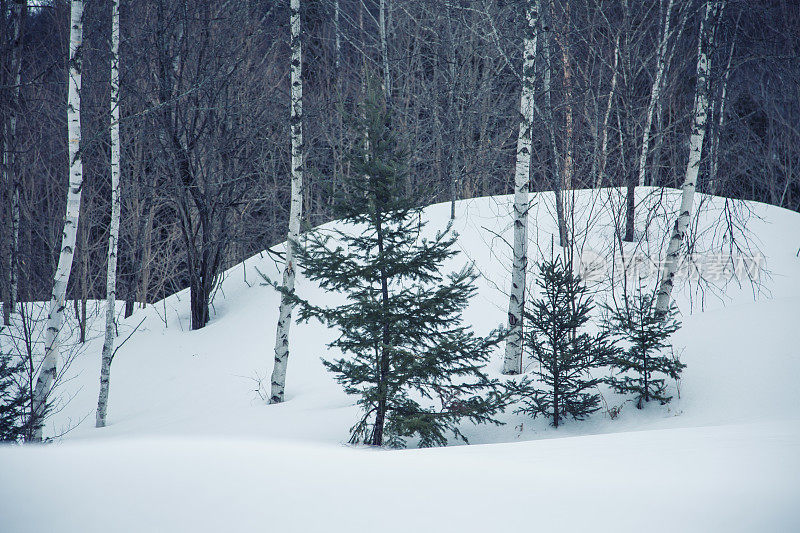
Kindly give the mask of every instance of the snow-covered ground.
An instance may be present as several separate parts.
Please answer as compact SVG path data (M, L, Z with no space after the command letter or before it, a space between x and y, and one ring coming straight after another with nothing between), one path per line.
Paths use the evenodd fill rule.
M578 531L800 531L800 257L800 215L761 204L747 204L746 227L766 262L759 293L748 283L729 282L723 291L683 283L677 295L683 326L673 340L686 367L678 396L667 406L652 405L641 411L625 398L601 389L606 407L586 422L571 422L555 431L543 420L507 413L502 427L464 427L472 445L397 451L344 446L357 412L353 398L345 395L319 362L333 333L316 323L292 325L286 403L267 406L257 391L270 375L279 295L260 283L259 271L277 279L278 268L266 253L229 270L215 298L213 321L203 330L190 332L187 291L138 312L120 326L121 338L145 320L117 354L113 363L108 428L93 428L102 339L92 339L68 371L75 377L63 385L62 394L73 399L50 421L49 435L76 426L53 445L0 448L0 531L299 531L350 531L368 527L381 531L515 531L521 528ZM452 267L473 259L483 278L465 318L482 334L504 322L507 305L511 197L494 197L459 202L455 226L462 252ZM621 201L614 191L582 192L576 198L581 226L589 226L583 249L607 255L612 238L609 207ZM554 229L552 195L537 195L531 218L531 260L550 251ZM724 233L709 229L725 217L722 199L706 200L697 230L696 252L725 244ZM440 204L425 209L431 233L446 227L450 205ZM659 250L666 227L653 223L644 253ZM336 300L300 278L297 291L313 300ZM643 190L642 207L658 200L656 192ZM498 375L502 357L499 349L489 370ZM601 281L595 287L602 299L608 292Z

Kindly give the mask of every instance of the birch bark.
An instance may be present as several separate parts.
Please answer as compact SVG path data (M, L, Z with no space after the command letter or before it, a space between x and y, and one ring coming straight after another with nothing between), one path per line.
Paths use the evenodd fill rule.
M532 123L534 104L534 67L537 40L539 8L538 1L528 0L526 8L527 25L524 40L524 52L520 106L519 128L515 174L514 215L514 237L512 274L508 318L509 336L507 341L503 369L503 374L516 374L521 372L523 343L523 319L525 286L527 263L527 233L529 202L530 171L532 140Z
M59 337L64 315L66 290L73 260L80 209L83 174L81 155L81 128L80 115L83 31L83 0L72 0L70 7L70 30L67 116L68 130L69 180L65 215L60 254L55 274L45 335L45 356L40 369L33 395L34 441L42 441L43 419L52 387L57 375L57 360L60 352Z
M668 312L682 245L692 214L694 194L696 190L698 173L701 160L703 141L706 133L709 103L710 75L711 68L709 54L713 47L714 26L719 19L719 15L724 7L726 0L707 0L705 13L701 23L698 45L697 77L693 110L693 121L689 146L689 154L682 191L681 203L668 246L662 270L660 283L657 295L655 314L663 318Z
M111 111L111 214L107 260L106 311L105 337L102 352L100 387L96 417L96 427L105 427L110 380L110 370L114 348L115 332L114 322L115 314L117 256L120 221L120 138L119 121L120 117L119 102L119 43L120 37L119 0L112 0L111 65L111 95L110 99Z
M4 175L2 180L8 185L8 189L11 195L11 209L10 248L8 258L7 272L9 292L7 301L4 306L4 324L10 324L10 314L14 312L18 298L18 260L20 209L19 185L15 165L17 115L19 108L21 81L21 57L22 45L21 36L27 9L27 0L16 0L13 5L14 35L13 33L11 76L13 81L12 98L12 105L8 125L7 134L4 138L3 163L2 167Z
M302 64L300 0L290 0L291 42L291 114L290 118L291 134L291 192L289 225L285 256L285 263L283 275L283 288L291 294L294 290L296 271L294 252L299 240L300 221L302 214L303 180L302 96ZM271 381L270 403L281 403L284 399L286 374L289 354L289 331L293 306L289 298L283 295L281 299L275 345L275 359Z

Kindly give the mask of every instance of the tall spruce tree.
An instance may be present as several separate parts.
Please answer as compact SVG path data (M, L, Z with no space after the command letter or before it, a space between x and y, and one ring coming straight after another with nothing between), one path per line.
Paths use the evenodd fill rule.
M474 292L475 274L470 266L445 276L440 270L443 262L455 256L456 237L448 228L429 239L421 236L425 225L419 209L405 191L407 153L393 131L391 117L378 90L372 89L366 99L358 130L366 133L364 145L353 155L347 196L338 200L338 214L349 229L312 232L298 256L306 277L319 283L324 290L346 294L348 303L334 307L317 306L297 298L299 320L318 319L339 331L339 337L328 346L342 351L343 358L323 361L348 394L357 395L363 415L351 429L351 442L397 447L405 445L406 439L418 437L420 446L446 445L448 433L466 441L457 424L462 421L498 424L493 416L504 407L506 396L499 391L497 381L488 379L482 369L500 338L496 332L482 339L462 323L461 314Z
M522 384L522 407L517 411L535 416L541 415L551 418L553 426L558 427L568 416L579 421L599 409L599 394L593 390L601 381L590 374L592 370L604 364L616 351L605 332L593 335L583 331L590 318L589 313L593 307L592 300L580 278L565 265L561 258L541 261L538 265L539 275L537 283L541 290L541 297L534 300L525 315L531 327L525 336L526 349L537 364L533 373L537 381L526 380Z
M663 355L664 351L671 347L669 337L680 328L680 323L675 319L676 311L674 304L662 318L656 311L655 299L652 295L639 291L633 296L626 296L622 306L607 307L606 328L613 336L626 344L627 348L616 353L609 359L613 374L608 378L608 382L615 391L624 394L633 394L637 396L637 408L641 409L644 403L654 399L665 405L672 397L667 395L665 377L677 380L685 365L673 358Z

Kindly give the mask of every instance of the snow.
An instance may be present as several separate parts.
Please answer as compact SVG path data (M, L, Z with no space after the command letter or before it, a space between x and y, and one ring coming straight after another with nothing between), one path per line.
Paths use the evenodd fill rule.
M51 420L45 436L76 426L53 445L0 448L0 531L242 531L252 529L282 531L350 531L364 526L386 531L509 531L529 527L576 531L799 531L800 523L800 328L796 327L800 300L800 214L749 202L746 225L767 261L758 292L747 282L702 291L693 283L675 287L683 325L673 341L686 367L678 396L668 406L650 405L641 411L604 387L601 391L608 407L622 408L615 418L605 409L586 422L571 422L556 430L542 421L507 412L500 427L464 426L472 445L397 451L344 446L357 413L353 398L345 395L320 363L334 334L316 323L292 324L286 403L266 406L256 389L266 392L272 365L278 294L260 283L258 270L277 280L280 270L266 253L229 270L217 294L211 323L201 331L189 332L188 292L184 291L137 312L120 326L121 340L144 318L142 325L117 353L112 368L108 428L93 428L99 378L102 319L95 321L95 335L68 370L73 377L61 391L72 400ZM457 267L470 258L482 274L478 293L464 317L484 334L505 320L511 249L511 196L459 201L455 226L463 253L451 265ZM585 247L604 255L611 240L609 206L620 204L617 191L577 192L578 219L588 228ZM552 194L535 194L529 229L531 260L550 251L554 227ZM722 243L721 234L708 229L724 217L722 199L704 197L696 250L710 249ZM677 207L677 192L662 200L655 190L641 189L641 205L657 210ZM445 228L450 205L439 204L425 209L431 233ZM296 289L314 301L336 301L340 296L324 294L299 275ZM660 249L667 225L653 223L644 250L652 255ZM502 367L502 348L498 348L489 370L496 375ZM594 287L602 299L609 291L601 282Z

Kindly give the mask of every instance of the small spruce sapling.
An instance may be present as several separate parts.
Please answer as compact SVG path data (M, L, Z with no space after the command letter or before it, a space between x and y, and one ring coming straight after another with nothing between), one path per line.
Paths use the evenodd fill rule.
M19 442L26 434L26 428L23 422L24 410L29 401L23 390L18 384L18 380L23 374L24 368L22 363L14 364L11 356L0 353L0 442Z
M305 276L328 291L344 294L348 303L333 307L318 306L293 296L299 306L298 319L304 322L314 317L338 331L338 338L328 345L342 352L343 358L322 361L348 394L356 395L363 415L351 429L350 442L401 447L408 438L417 438L420 446L446 445L449 432L466 441L458 426L461 421L499 424L494 415L504 408L508 397L482 370L501 337L495 332L484 338L475 335L462 321L461 314L474 293L476 276L470 266L450 274L442 274L442 264L456 255L456 236L448 228L429 239L420 235L425 227L420 210L406 193L406 154L392 128L391 113L386 109L379 92L371 89L364 104L363 118L357 126L367 142L351 156L352 171L345 185L346 196L337 201L338 214L348 230L333 229L311 232L305 245L297 251Z
M614 307L606 307L605 329L615 338L627 345L626 349L619 351L608 360L613 372L607 380L611 387L618 393L636 395L637 408L641 409L645 403L655 399L663 405L672 400L666 391L666 376L677 381L685 365L676 359L662 354L671 347L669 337L680 328L680 323L675 317L677 312L673 304L665 317L656 316L655 299L651 294L638 292L633 296L626 296L622 305Z
M527 379L521 383L522 407L517 411L535 416L542 415L551 419L553 427L558 427L568 416L580 421L599 409L600 399L595 389L601 381L591 375L591 371L604 364L617 351L609 341L607 333L590 334L584 331L593 308L592 300L580 278L567 267L560 258L545 260L538 264L539 275L536 283L541 290L541 297L533 300L525 315L530 326L525 335L525 348L537 365L533 372L537 382Z

